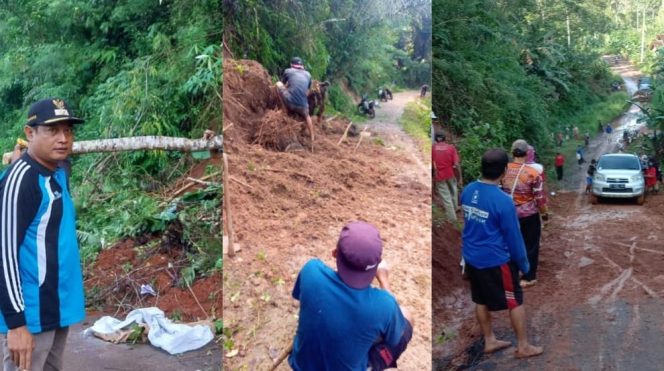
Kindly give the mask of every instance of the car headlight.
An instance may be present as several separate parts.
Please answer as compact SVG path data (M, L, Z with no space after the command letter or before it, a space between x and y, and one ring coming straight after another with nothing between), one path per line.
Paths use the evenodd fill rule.
M633 175L630 180L632 181L630 182L639 182L641 179L641 175Z
M604 175L602 174L596 173L595 176L594 180L598 181L602 181L602 182L606 180Z

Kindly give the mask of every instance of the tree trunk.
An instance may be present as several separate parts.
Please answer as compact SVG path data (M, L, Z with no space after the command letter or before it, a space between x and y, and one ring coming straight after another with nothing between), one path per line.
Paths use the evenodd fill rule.
M113 152L124 151L147 150L166 150L188 152L219 149L217 150L223 150L223 135L218 135L209 140L203 139L192 139L172 137L156 136L145 136L121 138L93 140L85 141L78 141L73 144L73 154L80 154L96 152Z
M569 13L570 12L566 11L566 19L567 37L567 44L568 48L571 48L571 39L570 20Z
M642 16L642 20L641 39L640 60L640 63L643 63L644 59L645 39L645 7L643 10Z

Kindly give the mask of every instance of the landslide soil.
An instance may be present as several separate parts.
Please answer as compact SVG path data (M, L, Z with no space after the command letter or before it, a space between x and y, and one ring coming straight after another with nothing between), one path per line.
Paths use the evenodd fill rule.
M430 297L431 228L429 162L396 124L406 102L416 99L414 92L397 93L393 100L382 104L375 119L358 125L360 131L367 124L371 137L365 137L358 148L359 135L337 144L348 122L336 120L315 124L315 153L309 151L308 133L301 131L302 123L277 110L269 76L257 62L224 59L224 96L225 150L229 156L230 186L225 191L235 229L235 242L240 248L235 257L224 260L224 324L227 332L224 366L227 370L266 370L289 345L297 327L298 302L290 296L298 272L308 259L318 257L334 268L331 255L343 224L353 220L365 220L377 226L385 243L384 258L390 264L392 289L400 304L412 311L416 322L413 340L399 362L401 370L431 370L431 315ZM273 143L299 142L303 146L287 152L277 149ZM276 130L266 116L287 126L282 131ZM258 133L267 126L270 136L260 139ZM289 370L285 360L278 370Z
M459 278L460 234L449 225L434 228L433 261L434 370L478 369L484 370L536 369L549 370L657 369L664 360L664 322L662 318L664 289L664 248L662 244L664 237L664 195L656 194L647 197L645 205L639 206L632 201L608 201L592 206L584 193L582 176L587 168L573 164L565 170L570 176L550 199L552 217L543 228L537 285L525 291L529 338L532 342L544 346L545 352L542 356L526 360L516 360L513 356L514 347L491 355L482 355L481 333L474 317L468 284ZM493 326L498 336L517 344L506 312L495 312ZM594 138L589 146L587 158L615 150L615 140L622 132L615 132L611 142L604 137ZM630 80L637 74L622 63L615 68L631 73L623 77ZM614 128L620 128L629 112L613 121Z

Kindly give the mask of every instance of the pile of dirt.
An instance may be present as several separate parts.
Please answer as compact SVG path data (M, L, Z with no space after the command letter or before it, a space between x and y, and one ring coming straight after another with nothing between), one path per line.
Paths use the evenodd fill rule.
M267 149L274 151L286 151L291 147L302 148L303 144L308 144L309 138L303 119L294 115L290 115L280 108L278 92L265 68L255 61L251 60L244 60L224 59L224 145L228 152L238 149L237 144L258 144ZM345 120L338 119L319 123L320 129L334 133L343 133L347 125ZM354 126L348 135L353 136L357 134Z
M261 119L256 130L253 135L253 142L266 148L278 151L286 151L291 145L295 143L299 144L298 134L300 134L303 128L302 124L287 116L281 111L273 110L269 110Z
M348 124L342 120L314 121L315 151L278 151L286 141L256 141L251 132L262 124L266 133L280 131L279 135L289 139L298 132L299 139L308 144L306 132L286 121L266 103L255 103L258 110L245 117L241 106L252 104L244 98L254 93L250 87L242 84L238 70L244 70L245 76L255 64L243 61L231 62L230 72L225 66L224 77L234 79L236 85L224 83L224 95L236 97L224 110L226 131L224 147L229 156L228 176L233 180L225 191L230 197L236 244L241 248L235 258L224 259L224 292L226 343L233 347L228 352L234 356L224 358L224 369L266 369L292 340L297 324L298 303L293 300L291 292L300 269L311 258L318 257L334 268L331 252L335 248L340 228L349 221L364 220L377 226L385 243L384 257L391 265L391 286L399 302L410 309L418 324L412 342L399 363L407 369L431 369L430 289L431 285L431 232L431 193L426 170L420 170L417 150L406 153L402 147L385 144L398 134L383 138L366 137L355 150L359 138L349 137L337 145ZM396 126L399 109L394 112L386 121L373 120L367 132L378 132L372 128ZM255 73L266 85L270 80L261 71ZM262 84L257 95L269 99ZM234 69L233 63L248 67Z
M195 321L213 317L221 318L223 310L221 280L221 273L207 277L203 277L191 283L191 291L184 282L183 269L187 267L186 253L181 249L164 249L159 246L160 238L144 238L142 241L127 239L108 249L102 250L93 266L86 272L85 285L88 306L117 317L122 317L134 309L155 306L164 311L166 315L184 321ZM140 292L143 285L149 285L154 291L154 295Z
M455 288L462 287L463 283L460 272L459 262L461 254L461 232L448 222L443 222L443 224L433 228L432 233L433 250L432 271L434 285L433 286L433 297L440 298L452 294ZM443 311L442 315L446 314Z
M255 134L263 125L262 119L268 110L273 110L278 107L278 94L276 88L272 85L270 77L264 67L254 60L244 60L224 59L223 65L224 73L224 83L223 87L224 105L223 115L224 123L224 146L231 146L237 141L249 143L257 139ZM273 118L277 114L272 114Z
M193 321L212 317L221 318L223 309L221 279L221 272L208 277L198 277L187 287L183 279L184 271L191 264L186 254L193 254L181 244L183 230L181 223L175 219L162 234L148 234L132 239L126 239L100 252L92 266L88 266L84 272L88 306L104 313L121 316L136 308L157 306L169 316L186 321ZM206 185L192 182L187 178L204 179L210 182L221 183L222 154L213 152L211 158L198 162L182 177L160 192L162 197L167 198L204 188ZM156 295L141 293L141 285L150 285ZM221 228L221 212L213 228Z

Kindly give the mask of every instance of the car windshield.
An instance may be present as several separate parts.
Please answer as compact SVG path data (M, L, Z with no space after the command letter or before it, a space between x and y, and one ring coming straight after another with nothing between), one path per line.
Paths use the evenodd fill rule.
M640 170L640 163L638 159L634 157L610 156L612 157L604 157L600 158L598 165L598 169L604 169L613 170L617 169L630 170Z

